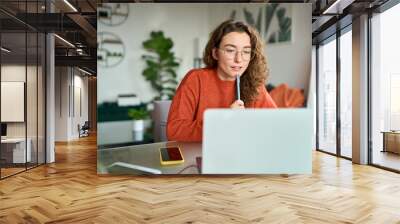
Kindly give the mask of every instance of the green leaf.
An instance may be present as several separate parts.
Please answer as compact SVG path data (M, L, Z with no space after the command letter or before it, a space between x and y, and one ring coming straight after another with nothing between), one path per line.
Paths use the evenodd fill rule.
M246 22L250 25L253 26L255 26L255 20L254 20L253 16L250 11L248 11L245 7L243 10Z
M172 39L165 37L163 31L154 31L150 33L150 39L143 42L143 46L150 54L143 55L142 57L145 61L147 67L146 67L142 73L145 78L149 81L153 89L159 93L158 99L160 99L167 94L173 94L175 90L178 83L176 80L177 75L175 70L180 64L177 58L176 58L172 49L174 45Z
M285 18L282 23L282 29L287 30L289 30L291 27L291 19L289 18Z
M144 77L145 76L146 79L150 81L156 79L158 76L158 70L152 67L150 67L146 68L142 73Z
M156 84L152 85L154 89L155 88L158 92L162 92L163 88L163 86L159 84L155 83Z
M171 52L167 51L159 51L161 52L157 52L159 53L159 57L160 61L164 61L173 59L174 57L174 56Z
M159 67L159 64L154 61L150 60L146 60L146 62L147 66L157 68Z
M166 72L170 73L173 78L176 78L177 76L176 72L172 69L170 68L169 68L165 70Z
M270 37L268 41L268 43L275 43L276 41L276 36L274 32Z
M266 5L265 24L265 36L268 36L269 32L269 28L273 17L276 10L279 4L275 3L271 3L273 4L268 4Z
M174 79L170 79L168 80L162 81L162 83L167 84L172 84L176 85L179 83Z
M142 55L142 59L147 60L158 61L159 60L158 57L151 55Z
M236 10L233 10L231 13L229 18L232 20L235 20L236 14Z
M289 41L291 38L291 18L285 16L286 12L286 9L282 8L280 8L277 12L277 16L279 25L278 40L280 42Z
M174 61L168 61L164 64L163 65L163 66L168 67L175 67L179 66L179 63L178 63Z
M290 41L291 37L291 32L290 30L286 32L280 31L279 34L279 42L283 42Z
M175 94L174 93L172 94L168 94L168 96L170 100L173 99L173 98Z
M259 33L261 34L261 26L262 12L262 8L260 8L258 14L257 21L255 26Z
M281 19L285 16L286 9L282 8L281 8L279 9L278 9L277 13L276 13L278 18Z
M149 113L145 108L135 109L133 108L128 110L128 117L129 117L134 120L141 120L145 119L149 117Z

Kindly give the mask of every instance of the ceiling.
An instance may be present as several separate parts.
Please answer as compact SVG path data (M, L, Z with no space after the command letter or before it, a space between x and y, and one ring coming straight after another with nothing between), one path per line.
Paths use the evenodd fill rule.
M333 0L327 1L319 0L315 0L313 3L312 35L313 39L313 44L319 43L323 40L336 33L336 31L344 28L352 23L353 18L365 13L372 12L387 2L389 1L387 0Z
M2 45L13 50L7 56L7 60L23 60L26 54L29 61L31 57L36 57L36 51L41 50L45 44L37 44L36 37L37 33L51 32L57 34L55 41L56 66L77 66L96 74L97 63L96 58L97 53L96 34L97 23L96 8L97 3L96 0L40 0L0 0L0 24L2 32ZM25 30L28 34L25 40ZM31 32L35 34L29 34Z

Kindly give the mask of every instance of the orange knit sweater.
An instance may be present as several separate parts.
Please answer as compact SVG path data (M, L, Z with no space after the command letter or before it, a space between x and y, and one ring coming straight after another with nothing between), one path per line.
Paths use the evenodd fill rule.
M189 71L180 84L173 99L169 112L167 124L167 137L169 141L202 141L203 114L206 109L211 108L229 108L232 103L236 100L236 92L235 81L224 81L219 78L215 69L194 69ZM267 92L264 86L260 86L258 99L246 107L255 108L277 108L276 104Z

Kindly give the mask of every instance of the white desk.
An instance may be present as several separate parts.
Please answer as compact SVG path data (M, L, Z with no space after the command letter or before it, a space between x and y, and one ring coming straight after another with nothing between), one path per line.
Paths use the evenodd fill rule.
M4 139L1 139L1 143L3 146L1 147L7 146L5 147L12 146L12 151L13 151L12 155L13 159L12 162L15 163L25 163L25 158L27 158L27 162L31 162L31 146L32 142L30 138L27 138L27 143L28 141L26 153L25 155L25 138L8 138Z

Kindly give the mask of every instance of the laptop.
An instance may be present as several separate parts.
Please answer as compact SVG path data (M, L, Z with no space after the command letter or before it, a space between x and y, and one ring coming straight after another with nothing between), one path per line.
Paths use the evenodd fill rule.
M302 109L249 109L243 110L221 109L207 109L204 115L203 138L201 168L203 174L312 174L313 127L312 110L306 108Z

